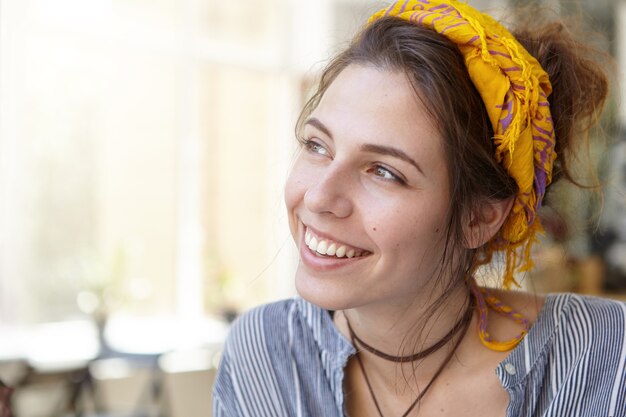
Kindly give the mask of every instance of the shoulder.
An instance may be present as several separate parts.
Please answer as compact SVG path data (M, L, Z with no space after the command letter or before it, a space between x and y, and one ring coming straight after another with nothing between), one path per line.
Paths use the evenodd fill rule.
M626 349L626 303L599 297L567 293L548 295L529 335L532 342L545 347L567 347L567 352L591 355L600 354L604 350L613 354L619 355L622 349Z
M626 370L623 365L626 360L626 303L598 297L573 294L555 294L547 297L544 307L536 324L538 329L531 329L529 344L533 345L553 360L557 369L577 369L584 373L588 380L598 384L603 380L622 380L626 378Z
M294 298L266 304L259 306L248 311L236 319L231 326L225 345L224 354L234 356L246 355L253 351L268 351L274 356L293 347L299 350L309 346L312 354L316 350L329 348L335 346L337 337L332 320L327 311L306 301L298 296Z
M538 330L546 330L548 342L544 346L539 363L543 363L543 369L551 382L554 407L565 407L567 403L571 410L561 415L626 415L626 398L622 393L626 387L626 304L622 302L598 297L570 294L557 294L548 297L540 317L546 325ZM566 396L576 397L578 401L565 401ZM535 332L535 340L541 337L541 332ZM578 407L580 412L574 412L574 407Z
M552 314L557 326L563 326L571 331L590 332L597 336L603 334L615 336L624 339L625 335L624 333L626 320L626 303L614 300L592 296L573 294L557 294L550 297L552 302L546 303L547 313Z
M214 386L214 409L216 414L222 410L228 410L229 415L257 415L278 416L295 415L300 395L306 390L313 390L308 394L312 398L319 397L320 381L335 370L336 362L331 359L350 348L330 352L334 346L339 343L328 312L297 297L292 299L266 304L255 308L240 316L232 325L226 340Z
M285 337L289 325L289 321L296 312L296 299L288 299L262 305L254 308L239 316L232 324L226 341L225 348L226 351L248 351L264 347L270 339Z
M284 342L290 314L295 310L295 300L284 300L253 308L236 319L232 325L225 343L217 375L213 388L213 405L215 414L219 416L221 411L228 410L229 415L258 415L258 407L262 406L263 415L288 415L286 409L289 403L289 396L283 395L287 385L285 381L288 371L282 364L285 360L288 344Z
M626 321L626 303L605 298L569 293L542 295L513 291L494 291L505 303L520 313L530 321L543 328L551 327L553 331L562 330L577 333L591 332L596 335L603 333L614 336L626 337L623 333Z

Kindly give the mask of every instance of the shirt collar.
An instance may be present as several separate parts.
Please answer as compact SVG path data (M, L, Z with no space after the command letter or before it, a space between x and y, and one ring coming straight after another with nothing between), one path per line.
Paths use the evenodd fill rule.
M356 352L352 345L338 330L335 326L329 311L323 309L307 301L300 297L295 297L295 303L306 323L311 330L314 339L322 352L326 352L335 360L331 361L343 366L347 363L347 359Z
M524 382L533 369L537 364L539 358L544 357L544 351L549 347L549 343L557 329L559 323L562 322L562 316L571 297L569 294L551 294L546 296L544 304L535 321L527 334L522 341L496 368L496 373L502 384L505 389L509 390Z

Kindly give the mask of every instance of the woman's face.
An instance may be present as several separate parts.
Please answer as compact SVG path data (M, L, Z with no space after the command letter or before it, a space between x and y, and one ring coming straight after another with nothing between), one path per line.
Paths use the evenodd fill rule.
M439 271L445 240L446 222L449 199L449 188L441 138L404 73L363 66L351 65L341 72L325 93L318 106L305 123L303 138L304 144L286 184L285 197L291 232L301 255L296 275L296 288L302 297L324 308L335 310L378 304L399 306L413 301Z

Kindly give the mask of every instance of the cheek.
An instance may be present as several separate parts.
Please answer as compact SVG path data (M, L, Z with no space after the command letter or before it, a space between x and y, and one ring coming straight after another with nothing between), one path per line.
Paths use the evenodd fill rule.
M384 247L394 251L407 249L413 251L438 250L446 228L444 210L433 210L430 205L421 205L414 202L401 208L379 207L372 207L372 213L369 231L370 235Z

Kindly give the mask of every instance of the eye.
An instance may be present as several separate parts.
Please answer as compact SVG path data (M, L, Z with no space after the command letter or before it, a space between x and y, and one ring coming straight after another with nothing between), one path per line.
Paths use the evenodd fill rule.
M406 182L398 175L393 172L389 169L381 165L374 165L368 172L372 173L373 175L382 179L386 181L391 181L396 182L400 184L405 184Z
M325 156L329 156L330 154L328 150L322 145L316 141L311 139L304 139L303 138L302 143L305 149L309 152Z

